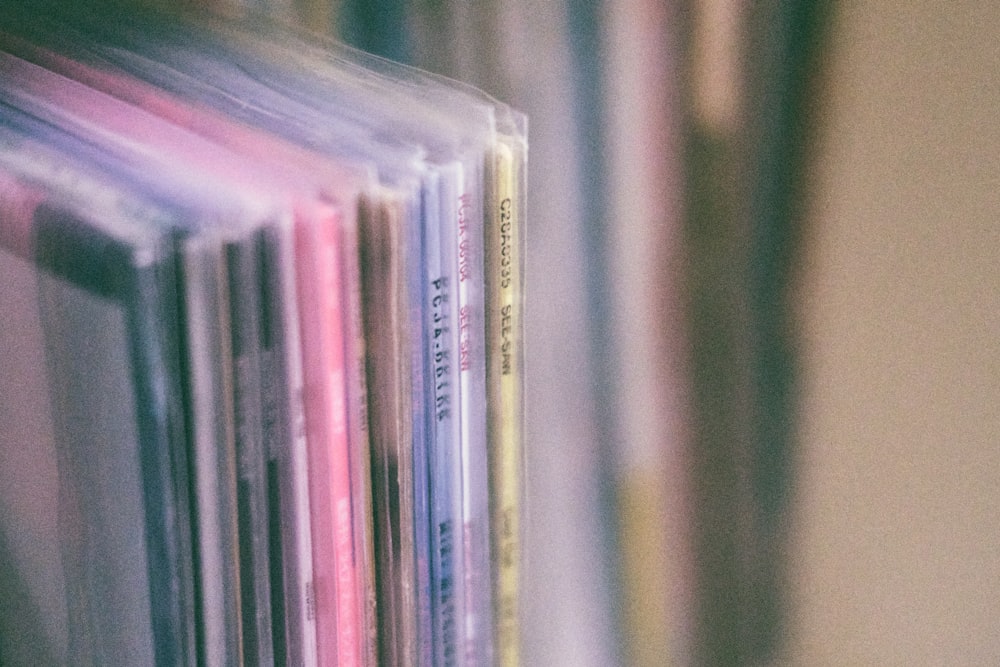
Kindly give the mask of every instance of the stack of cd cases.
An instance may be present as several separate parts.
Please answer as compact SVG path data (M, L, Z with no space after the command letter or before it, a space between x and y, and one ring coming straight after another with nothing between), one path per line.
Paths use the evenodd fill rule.
M108 665L517 665L523 499L523 338L526 118L475 89L257 19L161 14L87 2L86 10L33 0L0 10L0 461L0 555L21 601L0 611L0 663Z

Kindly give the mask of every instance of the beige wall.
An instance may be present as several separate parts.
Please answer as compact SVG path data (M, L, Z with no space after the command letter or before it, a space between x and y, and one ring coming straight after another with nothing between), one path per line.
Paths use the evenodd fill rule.
M815 171L801 295L804 364L801 442L793 564L793 617L790 663L812 665L1000 665L1000 2L919 0L915 2L841 2L834 26Z

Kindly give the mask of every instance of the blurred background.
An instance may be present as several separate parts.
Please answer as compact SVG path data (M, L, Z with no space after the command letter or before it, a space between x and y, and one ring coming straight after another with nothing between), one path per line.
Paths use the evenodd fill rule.
M973 1L631 0L382 1L345 0L285 6L288 17L377 53L473 83L530 116L527 342L528 502L524 656L528 665L802 664L1000 664L1000 161L1000 5Z

